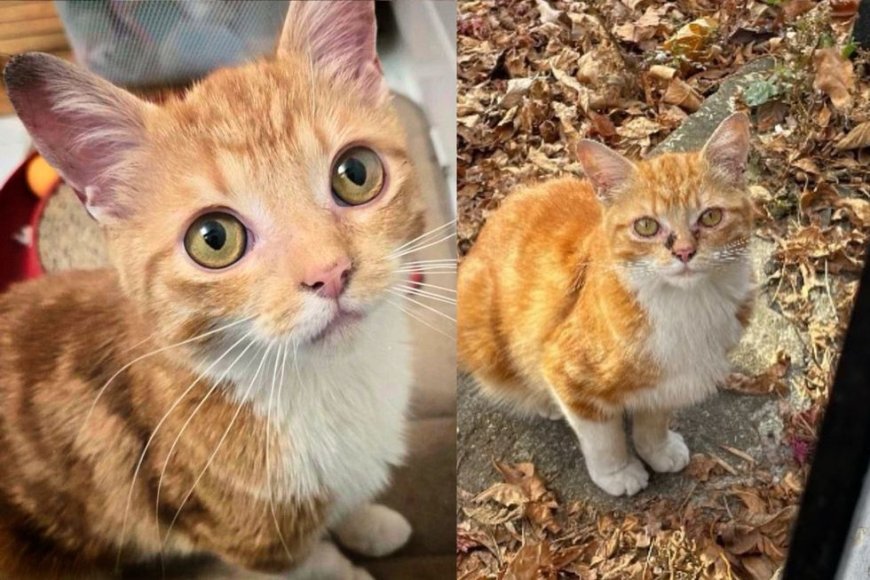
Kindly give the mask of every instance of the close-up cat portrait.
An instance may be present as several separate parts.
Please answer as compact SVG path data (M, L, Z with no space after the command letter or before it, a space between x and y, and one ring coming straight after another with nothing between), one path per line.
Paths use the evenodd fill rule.
M870 222L870 0L4 0L0 7L0 580L870 580Z
M147 1L123 2L13 2L0 4L4 89L3 162L13 164L0 195L3 239L0 270L0 579L118 578L440 578L453 576L455 492L454 235L451 152L455 78L454 3Z
M459 2L457 135L458 247L458 578L733 578L757 580L809 578L870 579L870 543L865 540L870 514L862 489L870 457L870 404L866 392L870 346L865 264L870 236L870 3L853 0L678 0L668 1L479 0Z

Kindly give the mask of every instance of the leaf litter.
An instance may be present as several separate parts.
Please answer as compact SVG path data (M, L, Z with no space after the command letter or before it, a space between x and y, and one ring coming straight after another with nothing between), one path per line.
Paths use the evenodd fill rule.
M850 40L858 0L642 0L528 1L466 0L459 3L458 32L459 250L466 254L488 216L518 186L565 174L583 175L571 151L578 140L592 137L629 156L643 156L669 135L733 73L757 58L773 57L775 65L738 95L738 104L753 116L752 193L759 213L757 235L776 244L763 283L773 307L793 323L810 355L803 368L792 369L790 352L779 352L766 370L754 376L732 375L723 388L743 394L775 398L784 427L775 458L758 459L734 447L721 447L721 453L695 454L683 475L695 483L686 498L655 497L623 511L604 511L585 501L560 499L531 463L512 464L494 457L493 485L477 495L459 491L460 515L457 540L457 574L464 579L743 578L769 580L785 560L789 531L797 511L867 247L870 222L870 106L869 55Z

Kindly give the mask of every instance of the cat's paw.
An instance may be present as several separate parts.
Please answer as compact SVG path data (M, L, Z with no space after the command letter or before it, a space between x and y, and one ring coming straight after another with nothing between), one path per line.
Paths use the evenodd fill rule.
M548 399L547 401L543 403L535 409L536 413L542 418L554 421L560 420L564 417L560 408L556 402Z
M636 450L638 454L654 471L661 473L668 473L679 472L689 463L690 457L689 450L680 434L669 430L665 441L655 446L648 446L636 443Z
M399 513L385 506L377 504L367 504L354 511L333 530L338 541L343 547L365 556L376 557L388 555L405 545L410 537L412 530L407 520Z
M626 465L615 471L608 472L596 471L589 469L590 476L594 483L608 494L615 496L632 496L648 486L649 474L637 458L631 457Z
M239 580L250 580L254 578L265 580L276 580L280 578L286 580L375 580L366 570L355 566L331 541L319 541L311 550L304 562L286 575L266 576L254 575L248 570L245 575L239 576Z

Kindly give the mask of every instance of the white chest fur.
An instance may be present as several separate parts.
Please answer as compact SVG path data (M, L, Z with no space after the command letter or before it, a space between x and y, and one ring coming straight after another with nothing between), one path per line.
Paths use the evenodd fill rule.
M282 465L270 466L277 483L271 491L275 499L294 497L329 497L332 502L331 517L338 517L347 510L369 500L387 485L391 466L401 462L405 453L405 415L412 383L412 356L407 321L401 312L383 305L368 316L354 339L354 344L338 353L320 351L288 352L282 383L279 376L274 392L271 387L271 361L264 365L268 371L250 396L258 413L269 418L271 427L278 430L284 443Z
M646 347L649 355L661 370L661 379L655 387L640 391L627 402L628 409L674 409L699 402L716 391L717 384L726 377L730 369L727 353L738 343L743 330L736 313L751 291L750 263L741 261L715 271L707 278L688 288L677 287L661 281L646 280L636 285L638 300L647 313L652 331Z

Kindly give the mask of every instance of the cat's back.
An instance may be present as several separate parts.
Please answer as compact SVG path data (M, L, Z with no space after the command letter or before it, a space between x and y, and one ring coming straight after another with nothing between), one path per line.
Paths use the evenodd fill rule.
M489 217L474 246L460 266L458 281L459 310L458 335L460 361L466 370L493 366L495 359L524 359L523 352L537 350L536 345L573 295L579 264L585 262L586 243L601 222L601 211L590 183L574 178L561 178L516 191ZM528 357L535 358L536 354L531 352Z
M571 251L576 249L578 240L589 234L600 221L601 213L592 188L587 181L569 177L548 181L518 190L506 198L502 204L488 219L466 261L473 262L480 259L495 258L503 262L506 257L503 252L509 250L531 254ZM569 239L574 239L566 249L564 242Z

